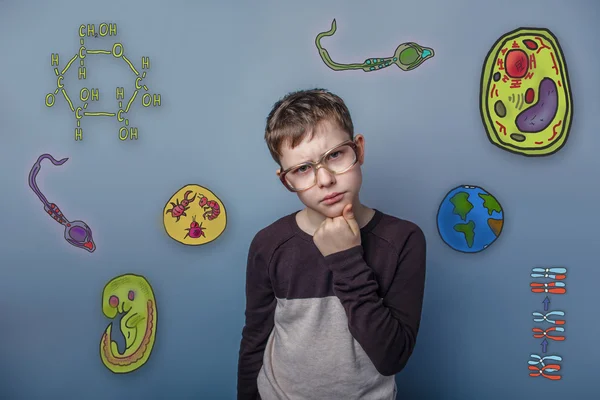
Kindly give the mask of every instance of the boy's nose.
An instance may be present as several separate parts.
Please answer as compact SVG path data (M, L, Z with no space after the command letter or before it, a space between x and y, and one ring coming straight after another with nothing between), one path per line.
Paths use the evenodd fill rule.
M321 187L323 187L331 185L335 183L335 178L334 174L333 174L325 168L320 168L316 171L317 177L317 184Z

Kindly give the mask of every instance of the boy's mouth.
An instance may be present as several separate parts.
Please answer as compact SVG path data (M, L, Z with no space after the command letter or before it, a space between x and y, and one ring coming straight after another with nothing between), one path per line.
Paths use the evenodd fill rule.
M342 193L333 193L329 195L326 196L322 201L322 203L326 205L330 205L335 204L342 200L344 196L344 192L340 192Z
M337 193L333 193L328 195L324 197L322 201L325 201L335 197L341 194L336 192Z

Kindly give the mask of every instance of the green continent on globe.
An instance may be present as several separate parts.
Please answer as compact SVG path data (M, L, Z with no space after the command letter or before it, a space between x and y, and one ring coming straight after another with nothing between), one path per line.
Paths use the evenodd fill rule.
M449 201L454 205L453 213L460 216L462 220L466 221L466 217L469 212L473 209L473 205L468 201L469 193L461 191L455 194Z
M502 210L502 209L500 205L496 199L492 196L488 194L479 193L478 196L483 199L484 202L482 206L488 210L488 214L491 215L495 211L501 214Z
M463 233L465 237L468 246L470 249L473 245L475 233L475 224L472 220L467 223L460 223L455 225L454 228L455 231Z

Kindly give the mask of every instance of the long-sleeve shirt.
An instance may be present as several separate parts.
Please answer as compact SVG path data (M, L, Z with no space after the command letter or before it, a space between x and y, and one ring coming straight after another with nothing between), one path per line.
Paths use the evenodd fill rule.
M251 243L248 254L246 280L246 316L239 353L237 395L238 400L314 399L319 400L370 400L395 399L397 390L394 376L404 368L415 347L421 316L426 268L426 241L422 230L415 224L375 210L374 216L361 230L361 245L323 257L313 241L313 237L299 228L293 213L281 218L257 233Z

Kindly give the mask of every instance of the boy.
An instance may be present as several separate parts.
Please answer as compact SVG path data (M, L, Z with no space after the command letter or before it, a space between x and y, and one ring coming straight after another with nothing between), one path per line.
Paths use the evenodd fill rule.
M395 375L404 368L414 348L420 323L425 277L426 245L424 234L417 225L367 207L359 202L359 193L362 182L361 166L364 162L364 136L355 136L350 114L342 99L326 90L316 89L291 93L275 104L267 119L265 138L272 156L279 166L277 174L285 188L296 193L306 208L281 218L256 234L249 248L246 282L246 318L239 354L237 400L315 399L320 400L392 400L396 398Z

